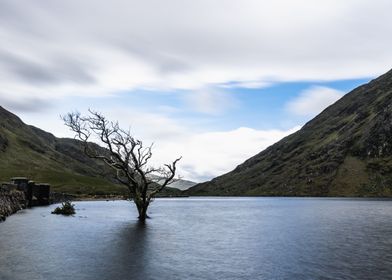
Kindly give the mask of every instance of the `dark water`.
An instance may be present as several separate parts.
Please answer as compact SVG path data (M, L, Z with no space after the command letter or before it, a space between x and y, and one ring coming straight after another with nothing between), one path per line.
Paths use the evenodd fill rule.
M159 199L152 204L150 214L153 218L144 226L137 223L134 205L126 201L108 202L77 202L77 215L72 217L49 215L54 206L21 211L0 225L0 279L153 279L392 279L392 201L353 199L249 198L217 199L213 198L185 199Z

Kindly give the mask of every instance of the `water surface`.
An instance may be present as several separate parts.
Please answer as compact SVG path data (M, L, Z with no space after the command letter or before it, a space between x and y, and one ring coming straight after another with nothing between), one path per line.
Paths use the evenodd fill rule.
M104 202L76 202L77 213L74 217L52 216L50 212L56 205L21 211L0 224L0 280L27 279L229 279L392 279L392 200L296 198L182 198L178 199L158 199L150 206L150 218L144 226L138 223L135 207L128 201Z

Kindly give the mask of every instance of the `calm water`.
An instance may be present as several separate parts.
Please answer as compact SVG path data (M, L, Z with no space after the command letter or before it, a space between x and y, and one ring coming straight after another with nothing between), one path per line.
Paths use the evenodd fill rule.
M55 206L36 208L19 212L0 225L0 279L95 279L305 279L392 279L392 200L345 199L279 198L191 198L177 199L158 199L151 205L150 212L151 218L144 227L137 222L135 207L128 201L107 202L76 202L77 215L70 217L55 216L49 213Z

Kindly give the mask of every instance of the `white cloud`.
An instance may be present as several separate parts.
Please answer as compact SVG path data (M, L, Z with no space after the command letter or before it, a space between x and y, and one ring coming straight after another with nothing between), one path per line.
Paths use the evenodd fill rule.
M284 137L298 130L299 126L286 131L282 130L259 130L243 127L234 130L215 132L193 133L188 135L177 141L162 141L157 143L154 158L159 162L180 155L183 157L179 166L179 174L190 180L201 181L207 180L230 171L247 159L253 156Z
M295 80L327 80L375 76L387 70L392 62L392 37L386 35L392 33L392 19L389 13L392 8L392 2L384 0L368 1L346 0L314 1L294 0L260 1L256 0L186 1L173 0L165 1L127 1L117 0L99 3L91 0L81 1L72 0L57 2L42 0L33 2L6 0L0 2L0 35L2 42L0 49L0 81L3 89L0 95L39 96L48 91L47 98L54 98L60 95L99 95L138 88L161 89L197 89L216 84L221 85L234 84L253 87L272 82Z
M184 98L189 107L198 112L214 115L218 115L226 111L235 107L239 104L239 100L236 99L233 93L225 92L217 88L207 87L200 89L184 94Z
M207 0L189 1L185 0L149 1L114 0L110 1L77 0L57 1L48 0L26 1L2 0L0 4L0 102L24 114L26 121L58 134L66 133L60 121L30 113L38 107L54 104L53 110L61 108L56 114L69 111L61 103L63 99L81 96L98 97L112 95L138 88L160 90L184 89L195 97L186 96L195 110L215 114L229 109L236 105L236 100L223 92L210 92L213 87L259 87L283 81L333 80L376 76L389 69L392 62L392 21L392 1L382 0L341 0L318 1L292 0L261 1L257 0ZM178 154L184 155L181 171L185 177L197 179L218 175L229 170L291 131L260 131L246 128L217 132L198 131L192 124L175 121L166 114L141 112L130 106L129 108L112 108L107 117L120 120L124 125L136 123L135 132L142 139L157 141L156 157L164 163ZM340 94L330 91L323 95L308 94L291 107L294 113L316 113ZM83 110L76 99L72 109Z
M331 88L318 86L314 86L300 93L300 94L296 99L292 100L287 103L286 108L290 113L301 116L313 117L321 112L326 108L341 98L344 94L344 92L337 90Z
M227 84L220 85L220 87L225 88L244 88L251 89L262 88L266 87L271 86L271 84L270 82L258 81L234 81L236 82L225 83Z

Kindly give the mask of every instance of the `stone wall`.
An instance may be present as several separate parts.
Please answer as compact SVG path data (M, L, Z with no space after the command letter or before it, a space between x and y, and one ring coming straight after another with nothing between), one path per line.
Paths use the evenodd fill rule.
M10 191L4 188L0 188L0 221L5 221L6 217L24 208L25 206L25 197L24 193L19 191L13 190Z
M26 199L25 193L16 189L16 185L9 183L0 184L0 222L5 220L9 216L14 213L22 209L26 208L28 206L28 202ZM61 193L51 192L48 203L50 204L63 202L76 199L72 195Z

